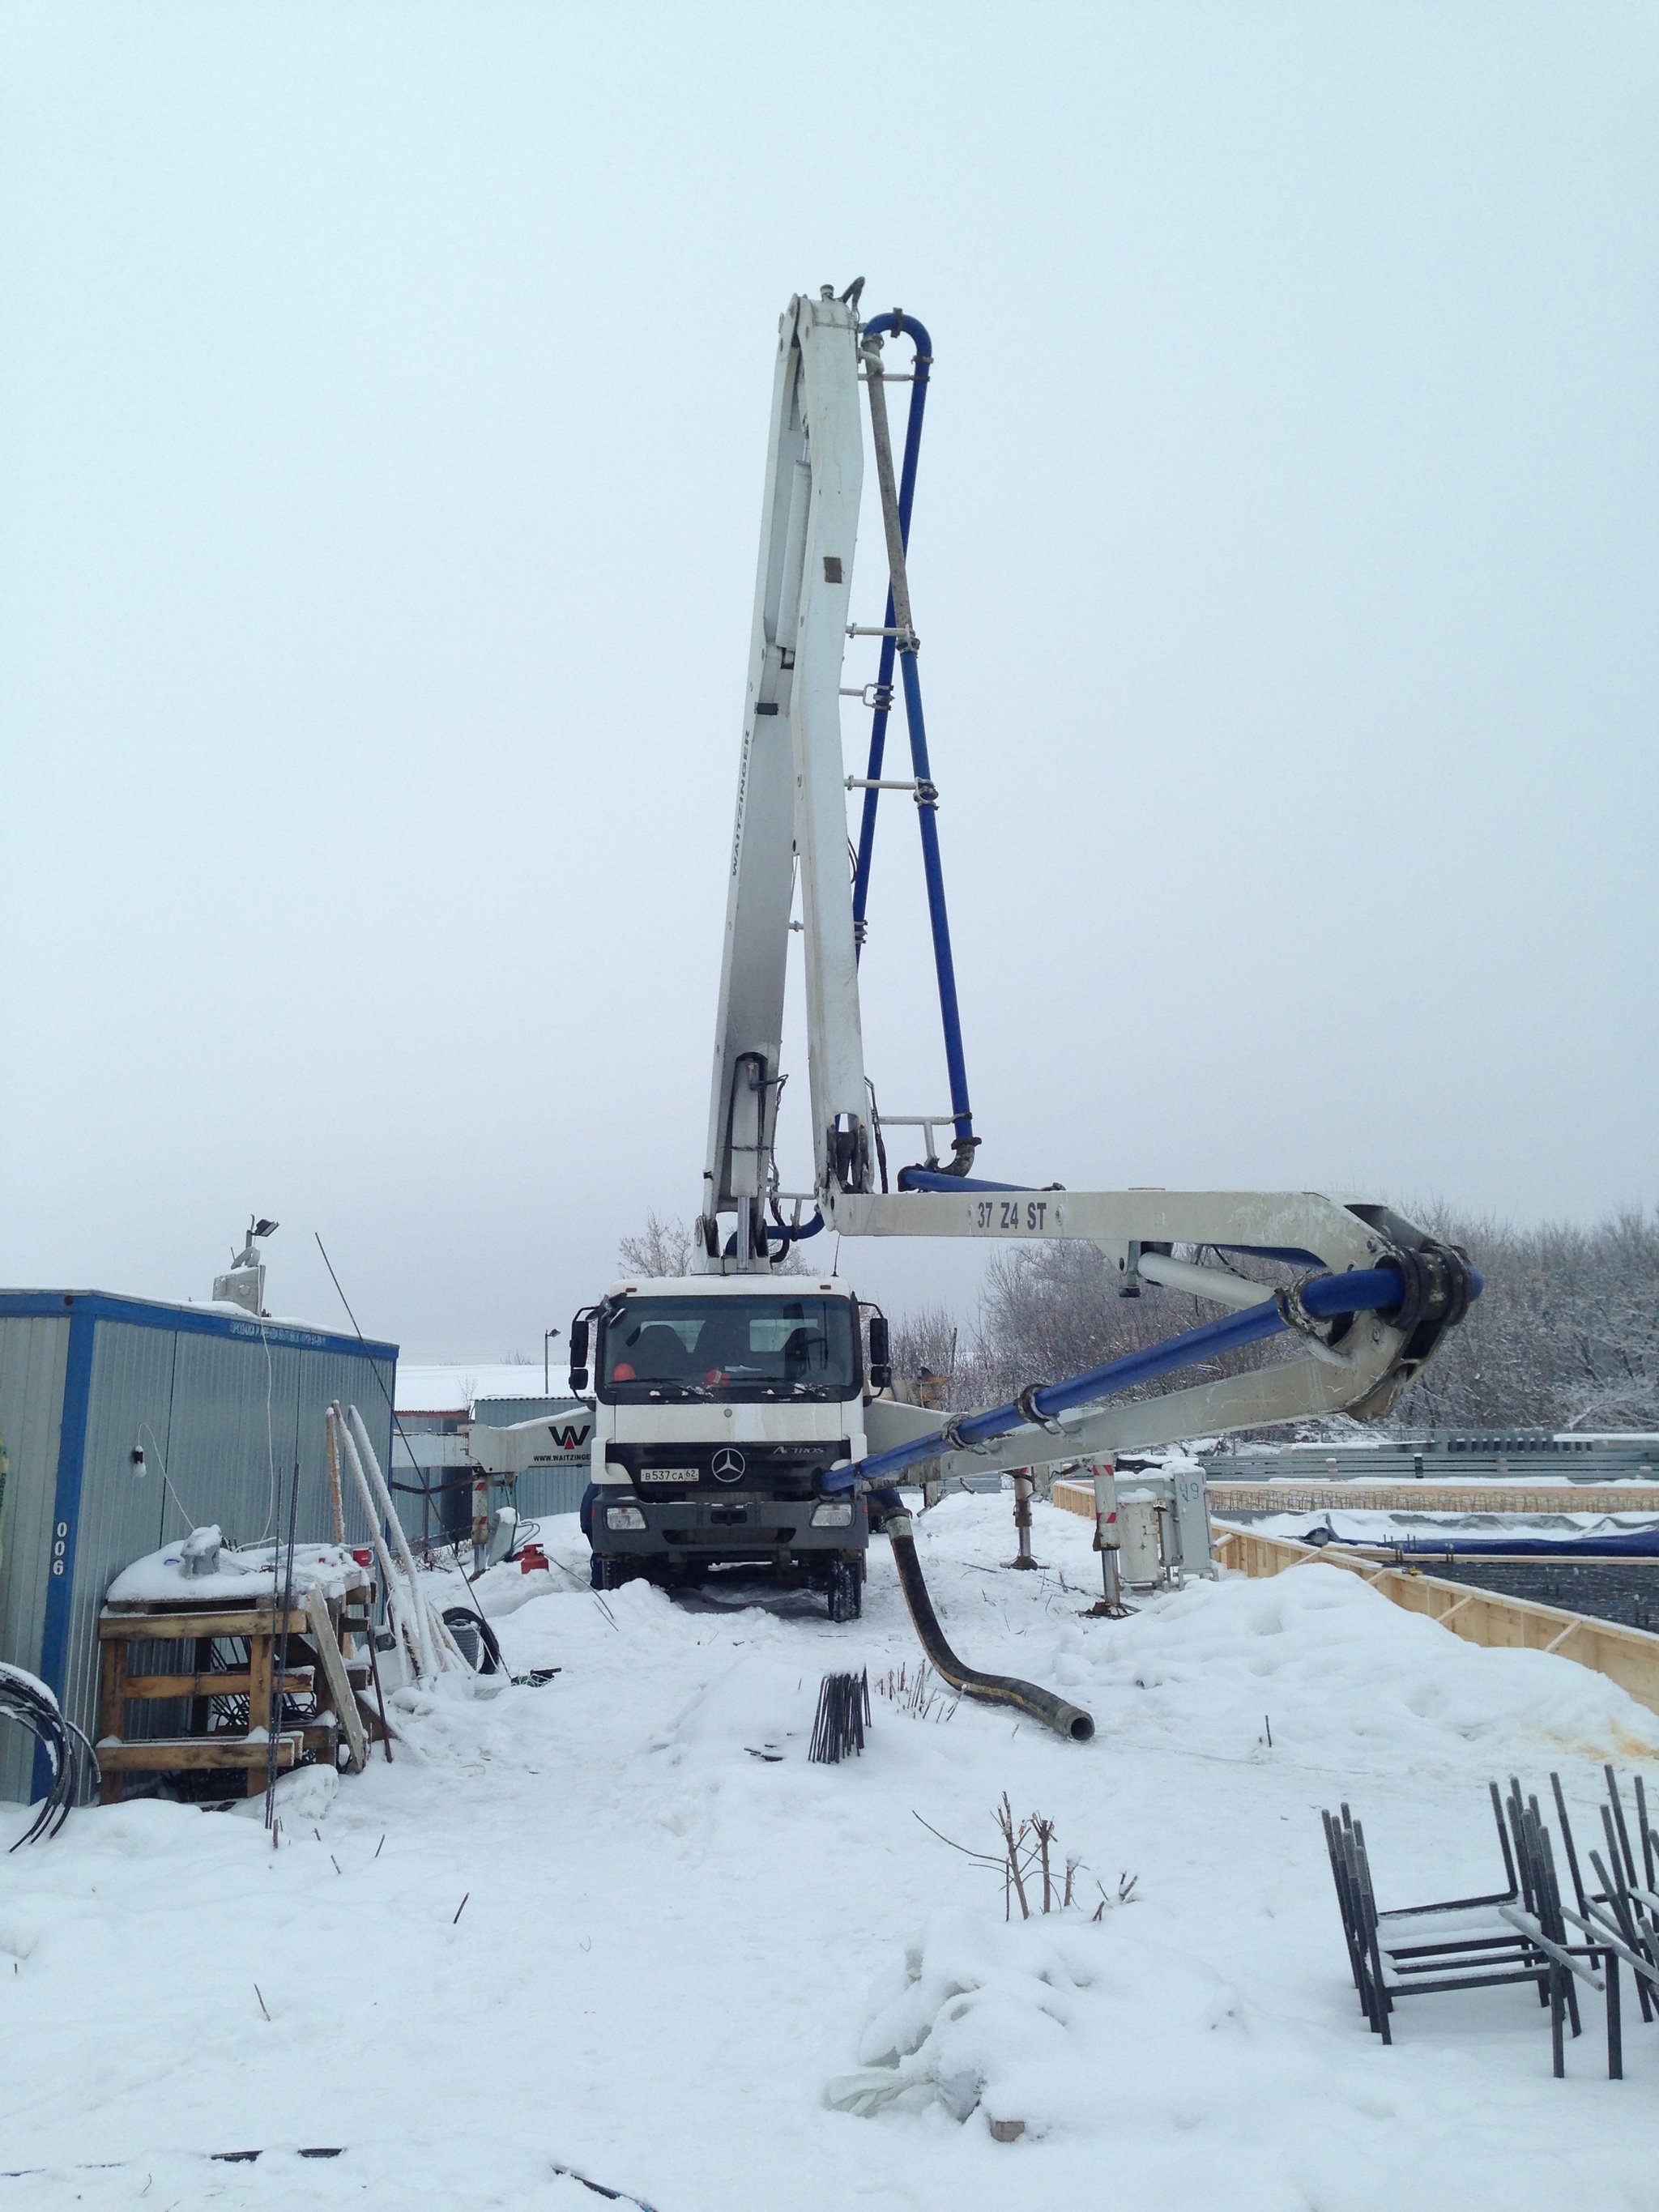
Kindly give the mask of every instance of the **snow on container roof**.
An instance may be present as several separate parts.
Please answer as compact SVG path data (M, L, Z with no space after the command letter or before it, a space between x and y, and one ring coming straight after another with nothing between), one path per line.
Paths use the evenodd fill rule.
M526 1399L538 1402L550 1397L563 1400L569 1395L568 1368L555 1364L548 1371L546 1389L541 1364L459 1361L452 1363L399 1364L396 1390L397 1409L400 1414L452 1414L469 1413L477 1400Z
M0 1316L40 1316L81 1314L137 1326L194 1332L312 1350L325 1350L378 1360L396 1360L398 1346L383 1340L364 1340L300 1318L252 1316L243 1308L224 1302L167 1301L95 1290L0 1289Z

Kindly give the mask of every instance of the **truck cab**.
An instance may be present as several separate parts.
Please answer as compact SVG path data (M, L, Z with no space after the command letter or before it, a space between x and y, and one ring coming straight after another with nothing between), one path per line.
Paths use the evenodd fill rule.
M817 1478L865 1455L866 1389L858 1299L844 1280L793 1275L711 1275L617 1281L592 1313L592 1486L587 1507L594 1587L606 1589L641 1576L662 1585L700 1582L738 1569L764 1574L776 1586L811 1588L825 1595L831 1620L851 1620L860 1613L869 1521L862 1498L823 1499ZM572 1332L574 1351L587 1333L580 1316Z

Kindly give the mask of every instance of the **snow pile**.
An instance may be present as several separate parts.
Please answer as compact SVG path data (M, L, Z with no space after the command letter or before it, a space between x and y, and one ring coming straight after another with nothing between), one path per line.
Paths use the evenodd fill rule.
M287 1586L287 1547L266 1545L235 1549L223 1544L219 1527L209 1525L129 1565L110 1584L105 1601L117 1607L232 1602L240 1605L275 1602L280 1588ZM344 1594L351 1577L362 1572L351 1551L333 1544L296 1542L294 1555L294 1589L299 1603L313 1587L333 1597Z
M1081 1997L1097 1977L1103 1928L1075 1911L1000 1925L958 1909L933 1915L921 1944L907 1948L902 1978L883 1994L861 2043L862 2070L831 2080L825 2101L832 2108L867 2117L896 2104L917 2112L935 2097L951 2118L963 2122L982 2103L992 2117L1042 2120L1055 2102L1054 2084L1079 2058L1070 2035Z
M1595 1539L1659 1528L1659 1515L1650 1511L1522 1513L1321 1510L1316 1512L1224 1515L1258 1534L1303 1542L1323 1529L1358 1544L1389 1545L1405 1539L1459 1535L1485 1539L1537 1536L1555 1539L1584 1539L1587 1549L1594 1550Z
M878 1696L864 1756L825 1767L806 1759L821 1677L867 1666L873 1684L918 1655L886 1547L873 1545L864 1620L836 1628L807 1596L671 1598L641 1585L593 1594L574 1516L542 1523L550 1574L497 1570L478 1584L513 1674L560 1671L481 1705L410 1692L392 1752L333 1791L286 1779L281 1850L249 1820L152 1800L75 1814L59 1839L0 1859L0 2122L13 2200L30 2212L484 2205L519 2212L599 2202L561 2166L667 2212L985 2212L1121 2198L1168 2212L1538 2212L1565 2203L1651 2206L1659 2032L1626 2004L1626 2082L1607 2083L1597 2000L1553 2083L1547 2020L1527 1990L1477 1991L1403 2007L1391 2051L1367 2033L1350 1980L1318 1813L1346 1797L1364 1820L1383 1907L1500 1886L1486 1779L1561 1772L1581 1846L1599 1838L1600 1761L1659 1763L1659 1719L1565 1658L1471 1647L1333 1566L1157 1595L1121 1624L1082 1618L1101 1586L1087 1522L1034 1506L1039 1573L1006 1573L1014 1535L1007 1497L952 1498L918 1522L921 1556L947 1634L969 1663L1055 1686L1092 1711L1100 1733L1085 1747L965 1699L943 1727ZM1005 1924L1001 1880L939 1838L994 1855L1001 1794L1054 1818L1083 1908ZM825 2086L853 2074L869 2092L830 2105ZM0 1806L0 1853L29 1816ZM210 2164L210 2154L258 2148L257 2165ZM1026 2123L1018 2143L993 2141L991 2120ZM1135 1875L1133 1902L1087 1916Z

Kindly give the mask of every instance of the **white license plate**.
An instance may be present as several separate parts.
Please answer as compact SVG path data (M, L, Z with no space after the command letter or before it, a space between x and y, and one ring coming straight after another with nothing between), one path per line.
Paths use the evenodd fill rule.
M640 1480L646 1482L696 1482L699 1478L700 1470L693 1467L648 1467L640 1469Z

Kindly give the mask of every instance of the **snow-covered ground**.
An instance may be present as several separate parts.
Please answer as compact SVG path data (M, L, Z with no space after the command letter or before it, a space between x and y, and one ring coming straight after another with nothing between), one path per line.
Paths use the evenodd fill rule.
M278 1852L258 1821L149 1801L76 1816L62 1838L6 1858L0 1878L1 2166L0 2212L9 2207L594 2207L567 2166L664 2212L986 2212L1123 2203L1175 2212L1394 2212L1658 2204L1659 2033L1626 2007L1626 2081L1609 2084L1595 1998L1563 2083L1551 2080L1547 2019L1524 1989L1429 1999L1404 2013L1390 2051L1367 2033L1351 1988L1317 1814L1346 1796L1365 1821L1383 1905L1498 1886L1486 1778L1561 1771L1589 1840L1601 1761L1659 1758L1659 1720L1565 1659L1472 1648L1333 1568L1189 1587L1117 1625L1079 1617L1098 1588L1086 1522L1038 1507L1039 1577L1001 1571L1013 1541L1006 1499L956 1497L927 1517L922 1551L947 1632L969 1661L1055 1686L1094 1711L1099 1734L1084 1747L964 1702L950 1719L909 1717L879 1698L866 1755L834 1768L805 1758L820 1675L831 1667L915 1668L917 1654L884 1547L875 1547L865 1620L832 1629L812 1603L685 1605L639 1585L596 1598L574 1522L543 1525L561 1573L492 1572L489 1600L512 1668L561 1668L552 1682L409 1717L412 1739L310 1818L293 1805ZM1006 1789L1016 1811L1049 1814L1081 1872L1082 1912L1005 1928L1001 1884L921 1824L976 1850L994 1848L991 1808ZM870 2118L830 2108L828 2087L915 2042L936 2018L935 2035L902 2064L919 2083ZM1125 1874L1138 1876L1131 1901L1086 1917ZM1024 2119L1020 2142L993 2142L988 2118ZM210 2163L205 2154L258 2148L257 2164Z

